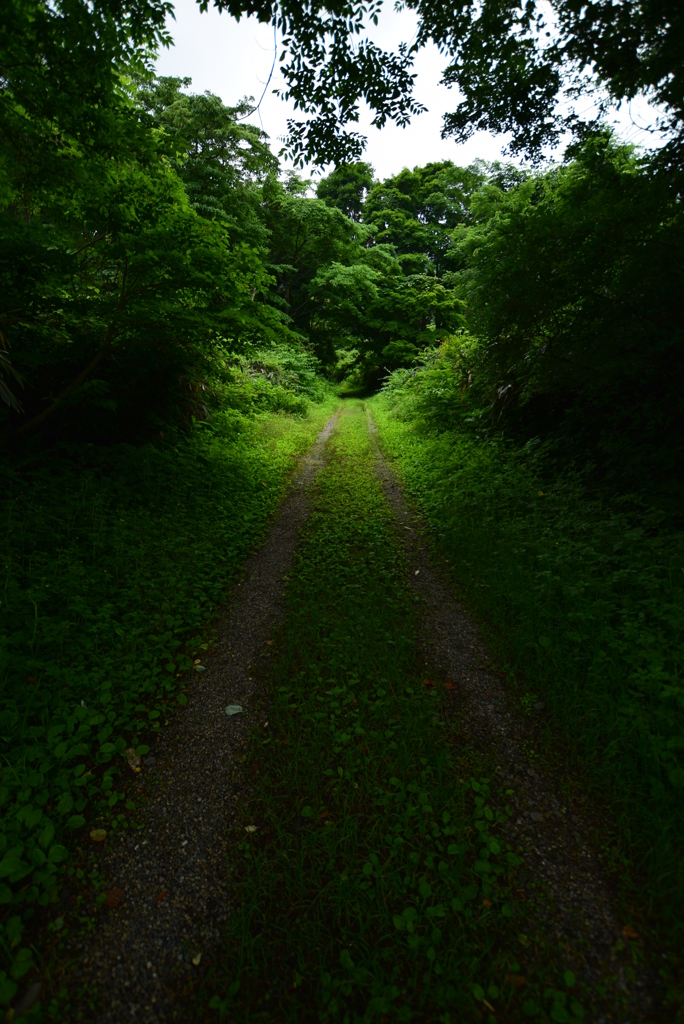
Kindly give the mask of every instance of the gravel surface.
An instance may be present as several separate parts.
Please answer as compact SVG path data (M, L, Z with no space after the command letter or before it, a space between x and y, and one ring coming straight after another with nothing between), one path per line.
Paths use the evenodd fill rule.
M173 726L160 735L154 755L144 760L141 773L131 782L147 800L142 816L146 829L114 840L101 852L99 867L107 879L108 903L120 905L101 911L97 930L71 952L80 960L71 981L81 993L74 1010L101 1024L119 1024L130 1019L143 1024L184 1019L184 996L196 985L229 917L226 852L231 830L245 826L239 815L246 784L240 769L256 687L251 678L260 659L269 657L268 639L283 613L282 580L291 563L299 532L309 510L307 487L322 466L324 445L338 418L333 416L308 454L301 460L264 545L249 559L218 631L217 644ZM229 716L224 709L232 703L245 711ZM94 993L98 1011L92 1011Z
M577 976L590 985L610 983L612 994L610 1020L622 1022L655 1022L662 997L658 976L642 964L634 965L627 953L616 951L615 946L627 945L622 930L629 922L618 920L609 886L602 874L591 840L592 826L580 807L567 807L568 797L551 771L532 766L524 755L524 745L533 735L533 726L513 706L500 679L485 668L489 657L476 626L454 596L447 569L431 549L428 528L415 511L409 508L395 474L376 442L376 469L396 518L411 570L411 584L422 605L421 641L428 664L458 686L448 697L461 705L463 724L463 741L476 749L494 751L501 776L515 793L513 806L517 811L507 830L511 842L524 858L525 896L534 926L540 929L550 944L562 950L565 962L571 964ZM541 701L533 710L537 716L545 712ZM369 415L369 430L376 437L375 425ZM609 1017L599 1016L596 1024L600 1024Z

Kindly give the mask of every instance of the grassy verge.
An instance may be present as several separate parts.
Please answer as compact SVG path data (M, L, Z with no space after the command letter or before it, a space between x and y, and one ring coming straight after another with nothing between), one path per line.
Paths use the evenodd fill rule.
M442 682L426 687L423 659L416 646L415 610L401 547L377 477L362 405L349 399L329 444L329 461L318 480L315 506L302 540L288 594L288 613L253 734L248 769L257 782L233 851L233 881L238 907L215 973L208 978L205 1004L230 1021L261 1022L452 1021L533 1018L553 1011L555 1021L581 1021L584 1012L574 994L572 973L538 955L510 889L520 858L506 843L502 828L511 813L486 761L453 742L458 732L452 693Z
M539 482L524 456L497 443L454 432L429 432L415 414L403 422L388 397L380 396L372 403L384 450L395 458L406 486L426 514L462 588L480 617L492 628L502 661L526 688L528 702L543 698L549 707L549 740L564 739L572 756L572 770L581 775L608 806L616 825L608 852L616 869L630 864L637 873L626 878L647 878L646 896L675 945L684 937L684 696L681 674L684 657L684 543L682 535L663 529L661 516L633 500L607 508L589 501L573 481Z
M210 618L277 503L294 458L308 447L336 402L314 407L307 417L266 416L256 420L233 415L229 432L198 427L193 435L164 448L119 446L102 449L78 446L29 459L0 462L0 513L2 517L0 596L0 734L3 764L0 791L0 902L3 912L0 928L0 1005L10 1002L40 951L21 943L25 925L56 899L61 872L68 870L68 855L89 825L105 826L110 831L130 826L121 777L126 749L135 748L140 756L176 706L187 701L182 692L204 640Z

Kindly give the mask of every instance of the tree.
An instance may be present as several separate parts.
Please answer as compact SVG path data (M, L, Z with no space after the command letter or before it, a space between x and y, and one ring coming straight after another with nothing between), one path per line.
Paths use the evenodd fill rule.
M353 365L367 384L376 385L390 371L398 367L411 365L423 350L438 344L463 325L463 303L454 291L437 280L434 275L405 274L392 246L379 244L357 251L355 263L345 265L334 262L320 269L310 286L310 293L314 301L312 324L317 334L334 338L338 347L357 350L357 357Z
M170 0L100 0L96 4L81 0L5 0L0 14L0 93L3 101L0 114L3 136L8 130L10 142L20 124L27 130L49 124L76 137L83 143L102 138L102 129L107 129L107 112L121 104L120 77L122 69L144 71L158 46L168 44L170 37L165 25L166 17L174 10Z
M234 107L226 107L220 98L208 92L198 95L183 92L191 83L190 79L160 78L143 83L137 92L136 98L143 108L154 116L156 123L163 127L173 161L193 208L205 218L218 220L225 225L233 242L246 241L253 245L264 246L268 236L260 215L261 187L266 179L278 171L278 160L271 152L265 134L257 128L244 122L244 116L252 109L247 98Z
M339 209L352 220L359 222L362 218L366 196L372 187L374 178L374 170L370 164L362 162L354 162L340 165L318 183L317 196L329 206Z
M445 255L451 243L451 236L455 227L469 219L469 196L486 180L486 168L483 163L460 169L448 160L408 170L375 185L369 194L364 209L364 221L373 225L377 241L391 243L403 258L404 269L440 275L445 269Z
M612 103L646 94L663 107L663 125L674 134L668 155L681 166L684 149L684 7L679 0L495 0L459 0L451 5L438 0L405 0L405 6L418 12L419 28L413 47L401 47L396 55L385 52L359 37L364 25L381 17L381 0L306 0L214 0L216 6L236 17L249 13L280 27L283 43L282 68L286 83L285 93L310 119L290 122L290 152L298 159L323 163L359 157L363 141L356 132L345 133L345 125L358 121L359 101L366 100L381 127L389 117L402 125L421 108L412 97L412 56L431 40L440 48L448 62L443 81L458 88L463 98L454 112L445 118L444 133L463 141L477 129L511 132L511 151L537 157L545 145L556 143L564 130L580 128L580 119L570 101L602 87ZM210 0L198 0L205 10Z
M32 284L53 273L57 256L54 245L58 232L57 221L74 213L79 218L72 196L79 192L91 158L101 174L107 159L145 158L155 146L150 134L140 130L140 117L123 84L129 73L144 74L154 49L169 40L164 21L173 6L166 0L102 0L95 5L81 0L7 0L0 9L0 138L3 146L0 164L0 227L3 239L3 295L0 304L0 331L3 353L0 363L0 397L17 410L16 385L18 376L7 355L18 318L27 316L27 307L17 298L29 294ZM21 282L15 271L19 266L27 277ZM43 211L51 208L47 223Z
M16 69L8 69L2 114L6 137L0 173L0 226L4 243L0 255L0 391L4 436L16 436L42 424L59 411L74 411L80 402L92 424L103 411L119 410L119 425L135 435L148 418L171 413L180 383L223 345L238 349L287 334L282 315L266 298L274 282L264 263L267 232L257 214L261 197L256 188L277 165L257 130L240 126L215 97L181 97L178 80L152 84L144 68L145 47L161 37L157 28L125 28L127 16L166 8L124 7L118 10L125 27L114 20L109 48L95 54L92 87L76 110L49 95L53 85L36 74L29 84L19 74L22 104L12 90ZM69 39L86 17L77 4L64 10L37 11L50 30L62 24ZM103 52L110 57L106 68L99 67ZM134 29L142 37L139 45L129 35Z
M312 282L323 268L335 263L348 265L354 261L368 232L360 225L356 225L338 209L328 205L320 199L308 196L309 183L291 173L284 184L273 177L265 183L263 191L263 217L270 234L269 260L277 279L277 297L291 319L295 330L310 342L318 358L328 366L335 361L336 338L324 329L316 311L317 303L311 289Z
M169 386L200 352L207 353L221 339L229 339L237 347L278 330L279 316L275 310L253 300L270 288L271 280L257 251L244 242L233 245L223 226L200 217L190 206L181 181L165 161L143 168L137 162L102 162L97 175L92 163L68 207L63 196L58 211L46 203L34 225L8 218L5 249L0 260L3 329L12 344L17 366L30 385L26 417L13 428L17 432L38 425L78 395L91 401L86 383L106 359L110 366L108 380L118 379L117 400L140 419L139 409L168 397Z
M455 231L455 247L461 267L455 277L456 292L466 301L468 326L480 343L470 365L477 402L491 407L495 423L520 430L528 437L562 437L567 447L626 476L628 468L635 473L629 487L653 472L676 476L683 446L684 405L679 384L684 368L684 318L679 297L684 289L684 269L681 258L684 224L680 203L661 176L653 176L651 163L605 134L578 145L564 164L533 176L507 192L488 182L471 199L472 222Z

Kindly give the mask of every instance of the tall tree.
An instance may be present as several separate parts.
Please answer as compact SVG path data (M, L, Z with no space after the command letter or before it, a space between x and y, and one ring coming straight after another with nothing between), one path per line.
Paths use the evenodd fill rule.
M270 235L270 262L277 277L277 296L293 322L295 329L311 342L319 359L328 364L335 360L335 338L328 332L322 330L317 313L317 302L312 291L312 283L321 269L337 262L344 265L353 263L360 248L360 240L368 234L363 227L355 224L338 209L308 195L309 183L291 174L284 183L272 177L263 188L263 216Z
M144 74L155 49L170 40L164 22L173 5L167 0L101 0L94 4L81 0L9 0L0 6L0 228L3 239L3 288L0 303L0 334L3 353L0 362L0 397L17 410L16 384L20 382L7 354L20 319L34 319L36 308L25 304L34 284L38 293L43 279L53 274L57 260L59 225L71 217L83 218L73 195L80 193L92 159L107 180L107 158L145 157L155 148L150 134L140 131L139 116L124 86L127 74Z
M272 285L260 251L267 233L255 212L260 201L253 188L277 166L257 130L240 127L215 97L180 97L178 81L152 85L145 63L165 37L166 4L137 1L114 4L40 3L2 13L20 37L3 36L0 120L4 140L0 165L0 354L0 435L16 436L79 404L122 410L119 421L140 420L143 409L163 406L182 374L220 343L236 346L282 333L282 314L260 300Z
M340 165L318 183L317 196L329 206L339 209L348 217L357 222L362 219L366 197L372 187L374 179L374 170L370 164L359 161Z
M684 220L679 199L649 160L604 134L575 147L564 164L533 175L508 192L489 181L471 200L472 222L455 231L456 292L466 301L468 326L480 344L468 358L476 400L490 407L498 424L511 423L530 437L562 436L567 447L627 478L627 467L633 474L629 488L655 473L681 480L680 465L684 442L684 404L679 384L684 368L684 318L679 297L684 290Z
M391 243L404 258L404 266L422 272L441 274L445 268L444 257L450 245L454 228L469 219L469 197L486 179L486 168L484 164L475 164L466 168L457 167L450 160L409 170L405 169L397 175L376 184L368 195L364 210L364 221L374 225L376 241Z
M267 137L261 130L244 122L251 108L247 99L233 107L226 106L220 98L208 92L198 95L183 91L191 85L191 79L165 77L142 83L135 96L143 108L150 112L162 127L169 142L169 151L193 208L205 218L218 220L228 228L232 241L247 241L251 244L265 245L267 233L260 216L261 188L266 178L278 172L278 161L269 148Z

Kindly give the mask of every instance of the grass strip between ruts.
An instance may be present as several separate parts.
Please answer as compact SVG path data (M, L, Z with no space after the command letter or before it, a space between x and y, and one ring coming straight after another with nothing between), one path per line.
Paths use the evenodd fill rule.
M362 406L349 402L328 445L329 462L318 479L315 505L300 546L288 595L288 614L247 763L258 780L231 857L237 905L224 949L203 993L210 1007L231 1021L494 1020L498 1010L537 1016L545 1011L530 989L520 990L520 914L510 896L510 883L520 860L501 834L509 813L505 795L484 772L484 760L452 748L444 712L448 691L438 685L426 687L404 557L377 477ZM547 1007L555 1020L582 1020L582 1007L569 990L575 979L568 971L545 979Z

